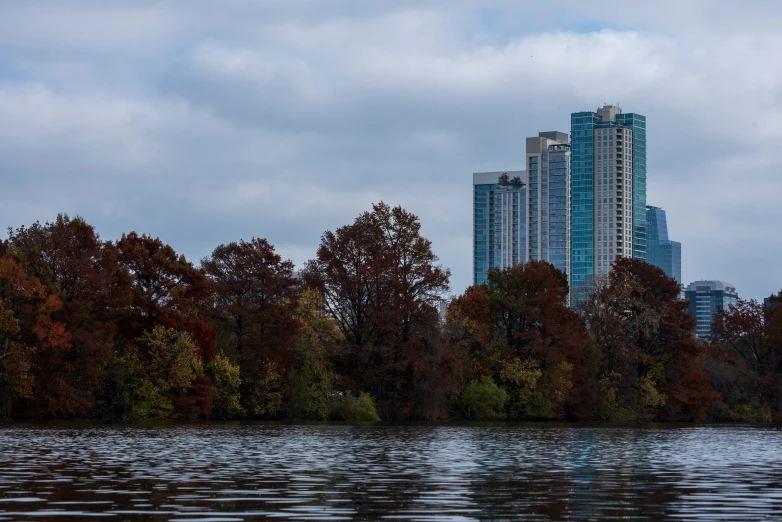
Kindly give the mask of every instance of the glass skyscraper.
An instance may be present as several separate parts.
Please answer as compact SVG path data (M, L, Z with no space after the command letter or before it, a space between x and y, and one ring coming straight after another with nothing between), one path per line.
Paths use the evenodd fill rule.
M567 134L560 132L542 132L536 137L526 139L526 157L527 171L487 172L473 174L474 197L474 219L473 284L482 284L485 280L487 271L492 268L505 268L531 260L545 260L567 274L570 268L570 147Z
M571 113L571 163L572 167L570 273L571 295L577 300L581 289L596 277L608 273L617 257L631 257L646 261L646 118L640 114L625 113L617 106L605 106L594 112Z
M528 218L529 260L540 260L547 261L563 272L570 273L569 235L570 231L570 144L566 133L554 132L542 132L536 137L526 138L526 154L529 189L528 195L529 201Z
M735 286L721 281L696 281L688 285L684 293L685 299L689 300L689 312L697 319L696 334L700 337L711 337L711 329L714 316L719 309L725 308L737 302L738 297Z
M474 201L473 281L475 285L485 283L487 271L491 268L505 268L526 261L527 257L526 246L526 221L527 189L526 171L507 171L477 173L473 174ZM501 184L501 177L506 177L515 183Z
M680 285L682 284L681 271L681 243L669 240L665 210L658 207L646 206L647 262L662 269L668 277L674 278Z

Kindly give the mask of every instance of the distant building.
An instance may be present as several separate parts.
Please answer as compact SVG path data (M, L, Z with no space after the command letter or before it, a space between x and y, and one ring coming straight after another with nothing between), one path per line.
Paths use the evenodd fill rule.
M711 329L714 316L719 309L724 309L737 302L738 297L735 286L721 281L696 281L689 284L684 292L685 298L689 300L689 312L697 319L696 334L700 337L708 337L712 334Z
M594 111L571 113L572 179L570 282L573 297L581 295L579 287L610 271L616 258L624 256L646 261L646 117L640 114L624 113L618 106L605 106Z
M647 205L646 210L646 261L662 269L668 277L675 279L680 285L682 284L681 269L681 242L669 240L665 210L661 208Z
M494 268L502 269L532 260L548 261L566 274L570 271L570 147L567 134L555 131L542 133L526 140L526 171L486 172L473 174L474 202L473 283L478 284L485 282L488 270Z
M566 274L570 274L570 213L571 149L567 133L553 131L539 133L538 137L527 137L526 142L526 157L529 187L528 194L528 260L540 260L547 261Z
M486 172L473 174L474 198L473 235L473 282L477 285L485 282L488 270L492 268L505 268L526 261L526 222L527 180L525 171L507 171L505 172ZM499 179L505 175L510 180L517 180L514 184L501 185Z

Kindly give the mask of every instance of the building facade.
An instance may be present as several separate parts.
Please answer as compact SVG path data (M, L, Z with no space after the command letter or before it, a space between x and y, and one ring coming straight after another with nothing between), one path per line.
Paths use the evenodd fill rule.
M571 113L571 224L570 273L571 295L578 299L579 289L590 283L594 278L608 273L617 257L630 257L646 261L646 117L632 113L624 114L617 106L605 106L594 112Z
M711 329L714 316L717 311L737 302L738 297L735 286L721 281L695 281L687 286L684 293L685 299L689 300L689 312L697 319L696 333L698 337L708 337L712 335Z
M527 204L527 180L525 171L508 171L477 173L473 174L474 199L473 203L474 211L473 222L474 226L473 249L473 281L475 285L485 283L487 271L492 268L505 268L526 261L527 230L526 226ZM500 183L506 175L509 183Z
M528 225L528 260L540 260L547 261L566 274L570 273L570 145L566 132L540 132L537 137L526 138L526 157L529 186L528 195L529 200L527 221Z
M526 140L526 171L486 172L473 174L474 202L473 284L483 284L489 269L496 268L502 269L532 260L545 260L567 274L570 270L570 146L567 133L546 131Z
M647 262L662 269L668 277L674 278L680 285L682 284L681 271L681 242L669 240L666 215L662 208L647 205L646 216L647 258Z

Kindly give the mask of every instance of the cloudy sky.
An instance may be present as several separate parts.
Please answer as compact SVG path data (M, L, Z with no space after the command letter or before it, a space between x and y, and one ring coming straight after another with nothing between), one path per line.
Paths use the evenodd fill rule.
M267 237L282 255L299 264L314 256L321 233L347 223L380 199L416 212L442 263L452 270L452 291L459 294L471 281L471 172L523 168L524 138L543 130L569 131L569 114L608 102L648 116L648 202L666 208L671 238L683 242L683 279L727 279L745 296L761 298L782 287L782 69L775 63L782 52L782 1L657 0L653 2L478 0L325 0L51 1L7 0L0 3L0 226L15 226L54 218L59 212L84 216L108 240L133 230L158 236L195 261L219 244L252 236Z

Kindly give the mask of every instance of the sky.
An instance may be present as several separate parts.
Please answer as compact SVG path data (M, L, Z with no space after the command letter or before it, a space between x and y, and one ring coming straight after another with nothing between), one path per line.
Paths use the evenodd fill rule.
M735 284L740 296L761 299L782 289L782 69L775 64L782 53L782 1L657 0L653 2L477 0L190 0L186 2L134 0L8 0L0 3L0 226L13 227L54 219L58 213L82 216L108 241L134 230L161 238L196 263L223 242L266 237L281 255L299 265L314 257L322 232L344 226L380 200L417 214L441 264L452 271L451 292L458 295L472 280L472 172L523 169L525 137L551 130L569 131L570 113L612 103L647 117L648 203L666 209L670 238L682 242L683 282L715 278Z

